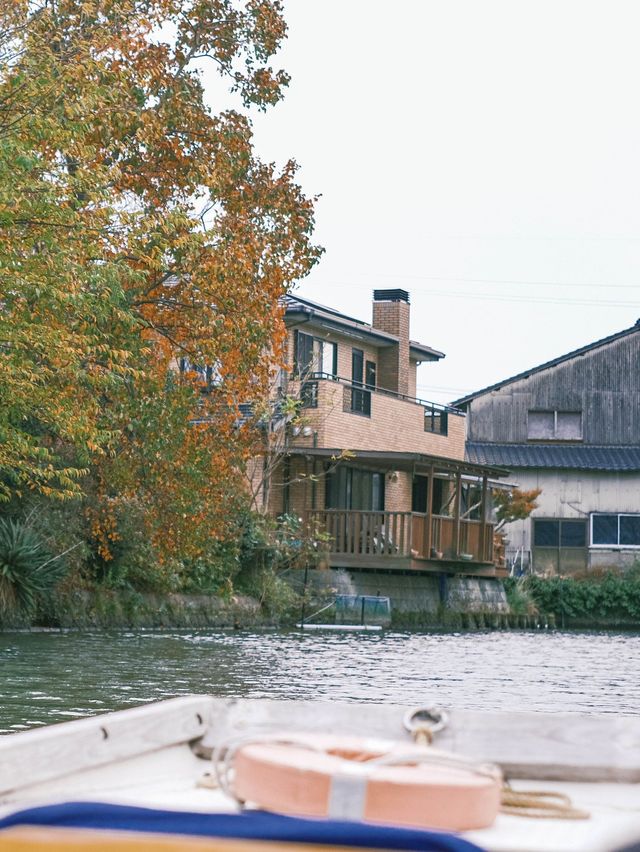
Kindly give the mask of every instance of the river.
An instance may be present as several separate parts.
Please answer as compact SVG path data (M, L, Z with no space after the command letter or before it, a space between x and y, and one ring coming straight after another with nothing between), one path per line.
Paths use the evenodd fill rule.
M524 710L640 714L640 636L635 634L536 632L500 632L443 634L386 632L379 634L217 631L179 632L129 631L105 632L66 632L0 633L0 734L183 694L204 693L232 696L428 704L481 710Z

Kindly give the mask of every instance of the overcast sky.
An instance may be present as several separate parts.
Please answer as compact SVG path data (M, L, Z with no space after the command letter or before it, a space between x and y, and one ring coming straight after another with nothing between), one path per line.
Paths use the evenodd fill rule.
M292 155L301 165L300 179L307 193L323 195L317 206L317 240L327 251L317 268L299 287L300 294L369 321L373 288L400 287L411 292L413 338L446 352L445 360L420 367L418 396L446 402L635 323L640 314L640 4L636 2L566 0L284 0L290 38L277 60L293 77L284 102L254 119L257 149L263 158L281 163Z

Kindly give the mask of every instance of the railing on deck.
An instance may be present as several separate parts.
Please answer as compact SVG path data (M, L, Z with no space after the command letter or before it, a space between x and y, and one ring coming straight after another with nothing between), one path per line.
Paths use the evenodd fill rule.
M311 523L322 526L331 538L330 547L331 553L347 555L361 555L395 557L409 557L411 553L411 535L412 531L411 512L362 511L337 509L311 512L308 517Z
M456 519L452 517L432 516L429 531L427 515L419 513L345 510L310 511L309 522L316 527L322 527L330 537L330 553L352 556L409 557L480 563L491 563L493 559L493 525L476 520Z
M431 516L431 530L427 529L427 516L423 514L413 513L413 546L423 558L441 558L447 560L457 560L488 563L493 561L493 524L472 520L441 516Z

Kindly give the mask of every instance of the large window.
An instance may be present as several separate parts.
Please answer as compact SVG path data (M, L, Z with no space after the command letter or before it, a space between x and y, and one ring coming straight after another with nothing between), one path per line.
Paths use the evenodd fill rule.
M586 520L552 520L534 519L534 547L586 547Z
M345 466L341 466L329 473L326 479L326 494L325 501L327 509L344 509L384 511L384 473Z
M595 547L640 548L640 514L615 513L607 514L592 514L591 519L591 544Z
M533 562L536 571L546 571L554 573L570 573L586 569L587 560L587 520L549 519L533 519L533 546L532 550Z
M549 411L528 411L528 432L527 436L529 440L564 440L571 441L582 440L582 412L558 411L553 410Z
M295 373L298 377L319 374L333 377L337 377L337 344L297 330L295 337L294 368Z

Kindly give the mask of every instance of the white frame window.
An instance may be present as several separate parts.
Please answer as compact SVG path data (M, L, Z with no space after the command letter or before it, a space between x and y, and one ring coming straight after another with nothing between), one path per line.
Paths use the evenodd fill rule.
M528 411L527 432L527 439L531 441L581 441L583 437L582 411L539 410L533 409Z
M602 513L592 513L590 517L590 547L604 549L615 549L619 550L630 549L640 549L640 513L632 513L600 512ZM615 518L615 523L616 533L615 537L616 541L606 542L602 541L594 542L594 521L599 518L608 518L610 523ZM638 543L629 543L621 540L627 538L635 538ZM603 538L602 532L600 532L597 538ZM634 519L634 522L629 521L625 522L625 519Z

